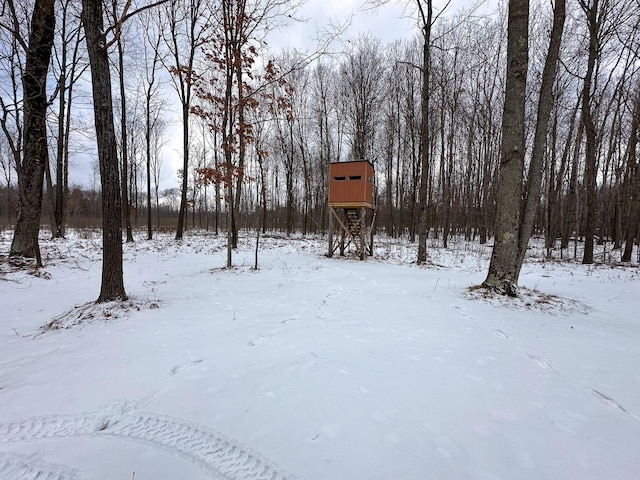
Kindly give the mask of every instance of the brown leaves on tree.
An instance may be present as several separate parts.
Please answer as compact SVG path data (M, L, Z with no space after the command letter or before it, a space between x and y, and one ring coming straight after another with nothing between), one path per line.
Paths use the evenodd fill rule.
M198 175L197 180L199 186L208 186L212 185L229 186L236 180L240 178L244 178L244 167L230 166L225 165L220 168L205 167L196 169ZM253 180L250 177L249 180Z
M170 66L168 69L172 75L182 75L182 76L187 84L193 84L199 79L194 69L186 65L182 65L178 67L174 66Z
M294 120L291 99L293 89L272 59L267 61L263 71L258 72L256 66L259 55L259 51L242 32L249 18L244 14L231 15L226 24L231 26L230 31L222 32L209 38L203 47L204 56L211 68L204 74L187 72L196 85L195 94L203 103L191 108L191 113L204 120L211 131L223 135L222 147L224 151L233 155L246 151L247 146L255 142L252 119L254 113L265 112L274 117L279 116L284 117L289 123Z

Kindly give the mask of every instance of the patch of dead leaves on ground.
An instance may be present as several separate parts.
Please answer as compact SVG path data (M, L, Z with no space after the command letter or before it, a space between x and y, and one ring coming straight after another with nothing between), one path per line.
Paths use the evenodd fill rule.
M130 298L124 301L114 301L102 303L93 302L89 302L75 306L70 310L54 317L47 323L40 327L39 335L52 331L70 329L83 326L83 325L96 322L106 322L131 316L132 313L148 309L156 309L160 308L160 302L157 300L152 300L137 298Z
M0 280L3 281L19 283L26 277L33 277L48 280L52 278L51 274L42 268L37 267L35 259L27 259L20 257L10 258L7 256L0 255Z
M513 297L502 294L490 289L480 286L469 288L465 296L471 300L484 301L494 306L525 311L536 311L548 314L574 314L576 313L586 315L592 311L592 307L582 301L574 299L561 297L553 294L545 293L535 289L531 289L524 287L519 287L517 296Z

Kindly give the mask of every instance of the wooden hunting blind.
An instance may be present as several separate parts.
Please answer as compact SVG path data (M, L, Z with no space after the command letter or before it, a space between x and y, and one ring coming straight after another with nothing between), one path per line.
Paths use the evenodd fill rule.
M373 253L373 227L375 220L374 187L374 167L369 161L351 161L351 162L330 163L329 188L329 247L328 256L331 257L339 247L340 254L344 255L345 249L352 245L362 260ZM340 241L334 243L334 234L340 237Z

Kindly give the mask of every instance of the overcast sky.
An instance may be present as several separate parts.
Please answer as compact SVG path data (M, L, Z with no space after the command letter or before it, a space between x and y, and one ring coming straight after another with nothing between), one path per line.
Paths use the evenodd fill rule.
M270 36L270 44L276 51L288 46L312 45L312 38L316 32L331 23L342 23L351 16L351 25L345 33L346 38L357 36L362 33L368 33L378 38L385 44L397 39L411 37L417 33L414 11L415 0L391 0L387 4L376 9L366 8L366 0L306 0L300 9L300 17L307 20L302 23L293 22ZM472 4L482 3L480 10L485 11L495 8L499 0L434 0L434 15L441 13L445 16L453 16L461 9L470 8Z

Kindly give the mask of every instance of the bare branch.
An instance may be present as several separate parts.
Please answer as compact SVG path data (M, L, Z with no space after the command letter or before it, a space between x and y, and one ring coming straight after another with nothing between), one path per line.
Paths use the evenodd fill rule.
M11 21L13 24L12 28L0 22L0 26L12 34L25 51L29 48L28 47L27 43L20 33L20 27L21 21L18 19L13 0L7 0L8 5L11 13Z
M156 2L139 8L130 13L127 13L130 7L132 0L127 0L127 3L124 8L121 18L116 23L104 31L103 36L104 39L111 32L115 29L115 35L110 41L105 44L105 49L109 49L113 44L117 42L120 37L123 23L132 17L144 11L161 5L167 2L169 0L161 0Z

